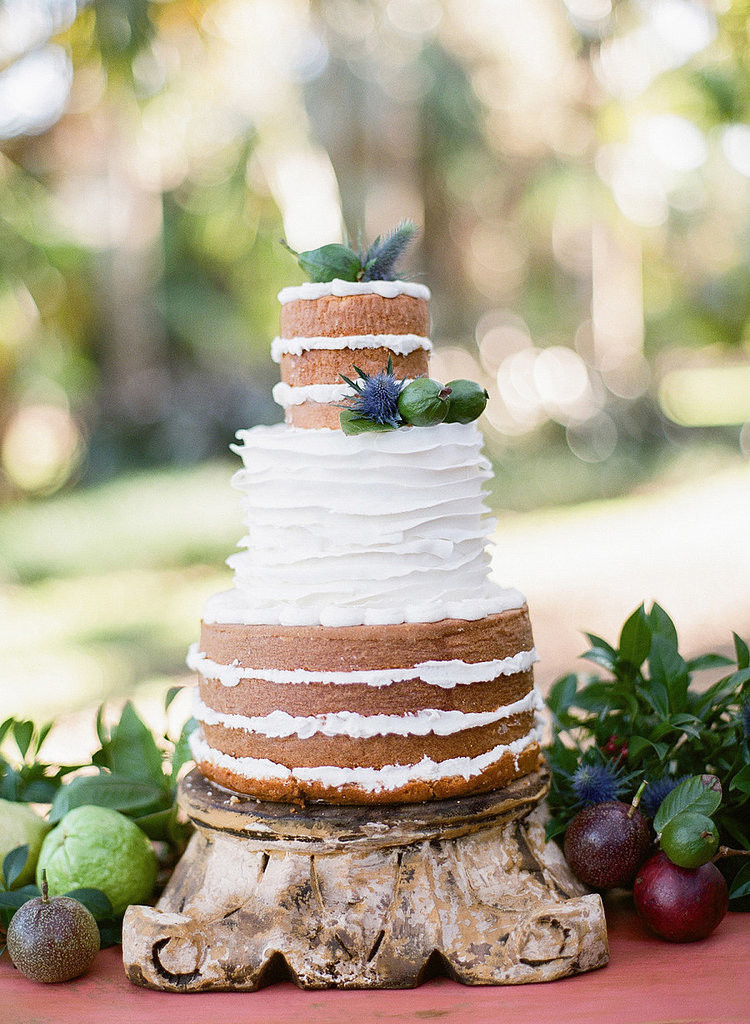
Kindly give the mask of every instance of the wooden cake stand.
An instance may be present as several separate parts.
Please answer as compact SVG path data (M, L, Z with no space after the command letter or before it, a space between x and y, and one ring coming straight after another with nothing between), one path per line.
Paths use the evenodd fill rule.
M197 828L157 907L131 906L126 913L123 928L123 957L127 976L135 984L168 991L255 990L276 980L290 980L302 988L408 988L440 973L470 985L544 982L590 970L608 963L608 945L601 897L587 893L571 875L557 846L545 843L541 802L548 789L547 775L538 771L491 793L430 803L389 806L290 805L256 801L215 786L194 769L181 784L180 803Z

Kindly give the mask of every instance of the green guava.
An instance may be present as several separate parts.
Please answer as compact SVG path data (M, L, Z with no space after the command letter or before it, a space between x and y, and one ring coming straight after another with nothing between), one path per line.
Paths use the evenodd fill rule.
M120 917L129 905L145 903L151 897L157 874L157 860L151 841L134 822L117 811L101 807L86 805L69 811L43 842L37 865L37 884L41 886L42 871L46 871L50 896L60 895L77 888L95 888L104 892L109 899L115 916Z
M0 799L0 868L6 855L17 847L28 845L29 849L25 865L20 874L13 883L12 888L16 889L22 886L33 883L36 865L44 837L50 831L51 825L36 814L28 804Z

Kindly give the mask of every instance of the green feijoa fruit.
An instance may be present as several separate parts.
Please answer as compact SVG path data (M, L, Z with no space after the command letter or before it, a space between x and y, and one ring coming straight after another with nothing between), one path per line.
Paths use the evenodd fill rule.
M445 422L469 423L478 418L485 409L489 396L487 390L475 382L463 379L449 381L446 387L451 389L451 393L448 399L448 409Z
M406 423L415 426L431 426L439 424L445 419L448 409L448 398L450 394L450 390L442 384L427 377L421 377L412 381L403 388L398 400L398 410L401 417Z
M687 810L678 814L665 825L660 841L662 850L673 863L682 868L696 868L710 861L716 852L719 844L718 831L712 820L702 813Z

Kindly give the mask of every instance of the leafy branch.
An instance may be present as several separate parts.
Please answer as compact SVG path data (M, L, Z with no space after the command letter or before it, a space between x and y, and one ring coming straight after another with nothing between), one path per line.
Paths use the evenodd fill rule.
M0 797L9 801L51 804L47 820L54 826L72 809L85 805L107 807L129 816L155 844L164 881L183 851L193 829L180 815L177 804L177 784L183 767L191 758L188 738L198 723L189 718L174 740L167 731L157 739L128 700L117 721L108 727L104 719L104 705L97 712L96 726L99 745L89 764L60 766L44 762L39 751L55 722L37 728L32 722L11 718L0 724L0 742L9 737L18 751L18 759L0 755ZM27 862L29 848L26 844L9 851L3 860L0 884L0 931L6 931L11 917L21 904L41 894L34 884L13 887ZM97 890L78 890L68 893L89 908L99 924L103 946L119 942L120 922L112 917L112 909L104 893ZM165 712L181 688L173 687L165 697Z
M419 230L411 220L404 220L384 236L378 236L369 247L355 251L350 246L335 243L326 245L313 250L298 252L292 249L283 238L280 243L296 257L300 267L307 273L312 282L323 283L338 279L351 282L385 280L395 280L398 274L398 264Z
M581 657L604 671L600 676L563 675L553 686L546 701L552 715L553 739L545 753L552 772L548 836L560 835L583 802L575 774L584 766L601 765L602 771L620 780L619 797L633 790L641 778L649 782L643 804L653 814L662 798L686 776L705 772L719 778L725 795L714 817L722 839L743 849L750 849L750 654L747 643L734 633L735 660L713 652L688 661L680 654L675 626L665 610L655 603L648 612L642 604L622 626L617 646L593 634L586 634L591 646ZM708 687L696 684L695 675L706 669L732 669ZM732 890L734 896L745 895L743 883ZM729 865L727 874L738 869Z

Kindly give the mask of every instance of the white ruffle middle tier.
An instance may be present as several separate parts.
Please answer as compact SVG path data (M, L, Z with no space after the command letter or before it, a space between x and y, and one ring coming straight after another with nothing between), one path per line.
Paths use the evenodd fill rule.
M484 482L491 476L489 464L481 452L482 438L475 422L348 436L339 431L298 429L282 424L240 431L235 449L245 465L232 479L239 490L247 533L239 545L244 549L227 560L234 573L234 589L213 596L205 607L204 620L211 622L298 625L368 625L435 621L445 618L474 619L523 605L525 597L516 590L501 588L488 578L489 556L485 549L495 525L485 504Z

